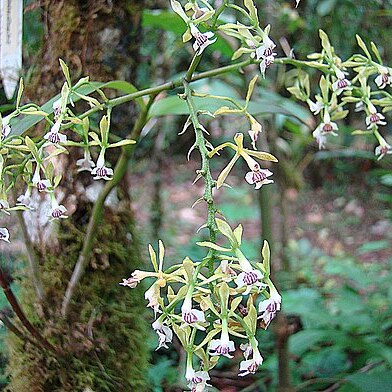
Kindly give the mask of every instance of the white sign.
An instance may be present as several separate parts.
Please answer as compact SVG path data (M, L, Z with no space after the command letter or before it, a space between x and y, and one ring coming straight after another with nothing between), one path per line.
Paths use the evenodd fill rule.
M23 0L0 0L0 75L3 81L3 85L7 98L11 99L18 83L22 66L22 35L23 13Z

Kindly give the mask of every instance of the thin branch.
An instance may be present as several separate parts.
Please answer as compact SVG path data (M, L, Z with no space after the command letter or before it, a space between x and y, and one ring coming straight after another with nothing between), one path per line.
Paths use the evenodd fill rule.
M30 322L25 315L20 306L8 283L5 275L2 268L0 266L0 284L7 299L12 308L19 319L24 326L35 339L42 344L43 347L53 352L54 353L58 353L58 349L56 348L44 338L34 326Z
M6 312L2 311L0 313L0 321L3 322L4 326L10 331L20 338L22 341L26 342L26 341L38 348L42 349L42 346L38 343L33 340L29 337L24 334L20 329L15 326L5 313Z
M61 311L63 317L67 317L71 300L75 293L76 288L88 264L96 237L98 226L101 221L103 214L105 200L110 193L120 182L126 173L129 161L134 150L134 145L129 145L123 148L114 170L114 175L111 181L106 182L104 187L94 205L90 219L87 228L86 236L80 253L69 282L63 299ZM130 135L130 138L137 141L143 128L146 123L149 109L153 101L153 96L146 107L142 109Z

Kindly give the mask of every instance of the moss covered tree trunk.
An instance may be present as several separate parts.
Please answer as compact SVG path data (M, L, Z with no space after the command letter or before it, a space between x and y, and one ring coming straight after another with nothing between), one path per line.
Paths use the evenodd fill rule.
M89 172L76 173L75 163L82 155L81 150L70 150L69 156L61 159L56 166L64 175L58 192L61 202L69 210L69 218L44 227L32 224L33 217L24 212L30 239L38 260L44 300L39 300L26 271L25 279L20 280L22 305L29 319L49 341L60 349L60 353L55 354L40 350L12 335L8 337L9 355L10 390L17 392L85 391L89 388L94 391L148 391L145 382L147 359L146 334L148 330L144 317L144 299L141 290L128 290L117 284L139 265L141 259L137 235L130 206L129 188L125 179L108 205L98 231L90 261L71 304L66 320L61 315L61 305L65 291L83 243L93 199L99 191L100 182L93 182ZM59 92L63 81L58 61L59 56L68 63L75 79L88 74L92 80L120 79L134 81L139 56L140 18L143 1L117 1L47 0L41 2L45 36L38 64L34 64L36 71L29 82L26 93L29 99L42 102ZM132 128L137 108L130 104L114 112L112 132L120 129L128 131ZM35 196L43 206L45 202L41 194ZM114 165L117 156L108 157Z

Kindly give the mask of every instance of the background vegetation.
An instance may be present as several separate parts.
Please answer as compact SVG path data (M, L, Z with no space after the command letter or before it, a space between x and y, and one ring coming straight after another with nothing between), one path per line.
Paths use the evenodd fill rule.
M219 201L223 214L234 220L245 220L247 254L259 257L262 238L272 239L275 274L282 292L284 313L269 331L260 333L261 349L265 362L256 376L237 379L237 370L224 363L212 373L214 384L222 391L309 391L374 392L392 390L392 290L390 284L392 276L392 162L390 156L381 161L374 160L374 147L350 133L362 119L354 114L340 126L340 136L324 151L319 152L310 134L317 124L308 109L294 102L287 90L296 72L287 67L274 66L255 92L253 112L265 128L263 145L281 159L279 166L272 169L275 173L275 184L259 194L248 187L240 176L243 170L237 169L238 177L232 180L233 189L225 190ZM191 187L196 167L195 162L187 162L185 156L192 143L191 135L176 136L184 119L172 115L185 114L184 108L175 104L170 96L163 96L153 110L160 118L147 124L129 172L128 180L137 230L145 257L148 240L162 238L169 254L167 259L189 255L196 261L203 256L195 243L204 237L194 231L203 222L202 209L190 208L201 191L197 184ZM326 30L337 52L344 58L357 51L355 33L359 33L365 42L376 41L385 63L392 64L392 50L389 44L392 19L392 1L362 0L302 0L297 10L293 1L259 0L260 19L272 25L271 36L278 45L279 56L293 49L296 57L301 58L319 49L318 29ZM165 80L184 69L190 60L190 48L181 42L182 24L163 1L141 2L141 25L137 35L139 42L139 62L135 64L134 83L141 88ZM175 341L172 349L155 352L156 338L152 332L148 339L151 362L146 389L157 391L182 391L184 380L179 377L184 358ZM26 2L24 41L25 84L34 83L40 61L36 55L47 43L44 8L37 1ZM247 73L226 75L212 84L200 83L199 89L238 98L251 78ZM206 50L204 69L228 62L234 49L231 42L220 39ZM212 119L208 127L217 143L245 126L236 117L229 120ZM17 243L10 252L3 246L2 263L13 266L11 271L16 277L23 268L22 245ZM9 381L5 369L8 358L3 327L1 352L2 382L5 387ZM10 105L1 94L1 112L6 113ZM127 289L115 287L118 296L132 295ZM102 62L109 70L114 67L103 53ZM16 292L21 291L17 280L12 284ZM0 296L1 308L6 306L5 298ZM288 365L289 372L282 372L282 364ZM128 7L123 4L114 7Z

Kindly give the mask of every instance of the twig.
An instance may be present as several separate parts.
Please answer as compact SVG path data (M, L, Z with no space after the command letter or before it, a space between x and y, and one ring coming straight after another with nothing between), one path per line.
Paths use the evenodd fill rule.
M86 236L80 253L69 282L63 299L61 311L63 317L67 317L71 300L75 293L76 288L88 264L96 237L98 226L101 221L103 214L105 200L113 189L120 183L125 174L134 149L133 145L123 147L123 148L114 170L114 175L111 181L106 182L104 187L94 205L90 219L87 228ZM149 103L142 109L130 135L130 139L138 140L141 132L147 120L148 112L155 96L150 98Z
M6 312L2 311L0 313L0 319L3 323L6 328L12 332L17 336L23 341L27 341L38 348L42 348L42 346L27 336L19 329L15 326L5 313Z
M5 275L2 268L0 266L0 284L7 299L12 308L19 319L24 326L35 339L42 344L43 347L53 352L54 353L58 353L58 350L42 336L39 332L29 321L26 317L19 304L8 283Z

